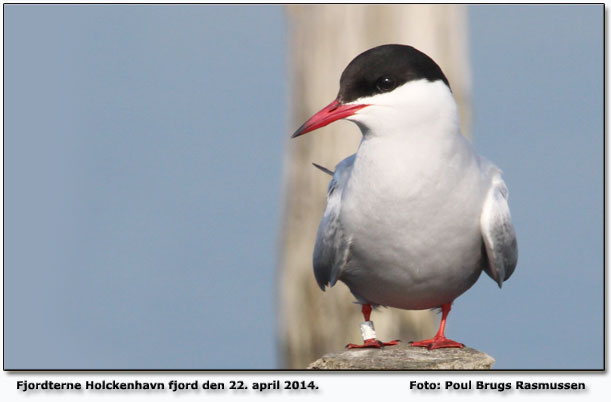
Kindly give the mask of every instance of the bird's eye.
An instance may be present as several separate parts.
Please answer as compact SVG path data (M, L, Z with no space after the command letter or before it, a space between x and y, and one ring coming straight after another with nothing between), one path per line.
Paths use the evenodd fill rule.
M376 81L376 88L381 92L386 92L390 91L394 89L396 84L394 79L388 76L383 76Z

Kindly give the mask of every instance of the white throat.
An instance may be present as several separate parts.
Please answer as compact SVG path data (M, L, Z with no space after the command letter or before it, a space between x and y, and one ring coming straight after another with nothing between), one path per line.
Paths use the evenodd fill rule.
M399 199L408 199L419 196L424 199L423 192L435 200L438 195L435 189L441 184L446 189L452 189L461 178L468 166L472 166L476 158L470 143L460 132L458 111L456 103L449 88L441 81L432 82L424 80L410 82L388 93L358 99L355 103L371 105L360 110L348 119L357 123L363 133L363 137L355 158L348 190L362 191L363 197L387 197ZM365 204L366 200L359 200Z

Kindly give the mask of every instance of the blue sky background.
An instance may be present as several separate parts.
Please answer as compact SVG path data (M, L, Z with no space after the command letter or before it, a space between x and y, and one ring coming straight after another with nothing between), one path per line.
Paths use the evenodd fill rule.
M280 6L85 6L5 5L4 201L5 223L5 369L152 368L275 368L275 263L282 194L282 168L285 140L292 130L287 121L286 23ZM486 276L455 303L447 334L496 357L496 368L602 368L603 353L603 6L567 6L469 6L474 106L474 140L477 150L503 168L521 252L517 271L500 291Z
M499 290L486 278L456 301L452 335L459 339L469 339L474 330L478 332L476 347L493 355L497 361L495 368L603 368L603 247L604 224L603 195L604 132L603 121L603 6L531 6L473 6L469 7L474 105L474 142L477 150L502 168L510 193L510 206L517 233L520 256L514 276Z

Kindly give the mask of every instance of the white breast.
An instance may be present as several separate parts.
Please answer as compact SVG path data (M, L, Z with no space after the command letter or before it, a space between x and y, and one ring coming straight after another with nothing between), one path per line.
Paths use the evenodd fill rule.
M340 221L351 240L350 260L339 277L353 292L367 302L406 309L422 309L434 307L453 300L473 285L481 273L482 241L479 223L483 201L490 179L479 166L480 162L470 145L458 132L451 133L439 131L439 137L434 134L414 133L408 136L385 136L365 135L356 156L355 163L343 194Z

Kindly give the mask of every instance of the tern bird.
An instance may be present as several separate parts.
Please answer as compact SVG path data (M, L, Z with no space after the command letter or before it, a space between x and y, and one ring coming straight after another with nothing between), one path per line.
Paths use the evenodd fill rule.
M442 317L438 333L431 339L411 343L429 349L465 346L444 336L446 320L453 301L473 285L483 270L500 286L511 276L517 263L517 243L508 205L508 192L498 167L475 153L471 144L460 132L458 111L449 83L439 66L428 56L412 47L404 45L383 45L364 52L351 61L342 74L337 98L303 124L292 136L297 137L341 119L356 122L362 133L362 139L357 152L336 165L328 190L327 203L316 239L313 260L315 278L321 288L332 286L339 280L345 283L361 305L365 321L361 326L364 344L347 347L379 347L395 344L399 341L382 342L377 339L370 318L372 306L383 306L414 310L441 307Z

